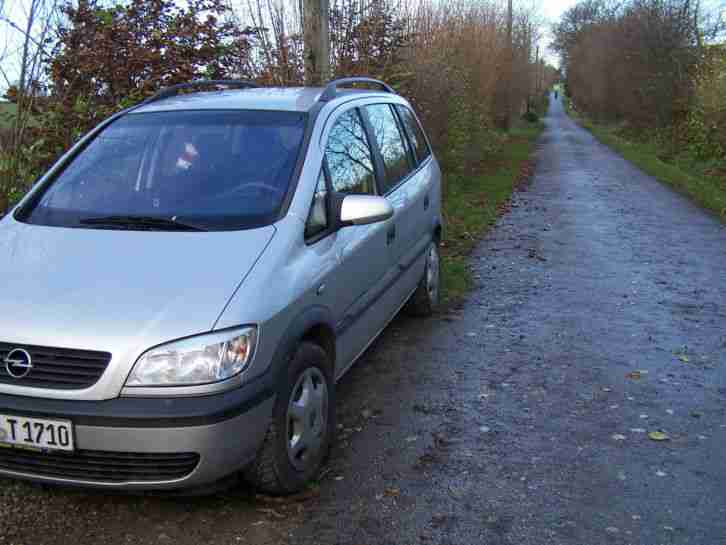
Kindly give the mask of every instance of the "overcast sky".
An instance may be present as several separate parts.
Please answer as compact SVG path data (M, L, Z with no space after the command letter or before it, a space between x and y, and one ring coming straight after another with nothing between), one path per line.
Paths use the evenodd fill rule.
M553 22L558 19L563 12L576 3L576 0L546 0L541 3L543 13L549 20Z
M576 4L577 0L543 0L540 4L542 13L547 22L545 30L544 43L546 48L552 39L549 32L552 24L556 22L565 11ZM547 50L546 55L546 60L551 64L559 66L559 60L553 52Z

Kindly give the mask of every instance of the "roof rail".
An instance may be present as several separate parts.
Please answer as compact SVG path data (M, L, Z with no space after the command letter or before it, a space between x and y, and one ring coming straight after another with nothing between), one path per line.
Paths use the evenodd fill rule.
M245 88L253 88L260 87L255 83L248 80L199 80L191 82L183 83L171 86L163 89L141 103L144 104L148 104L160 100L178 95L181 90L211 85L218 85L233 86Z
M326 102L331 100L337 96L339 86L357 83L366 83L379 86L386 92L396 94L395 90L390 86L384 82L376 79L364 77L347 77L334 80L327 84L322 94L318 100L321 102Z

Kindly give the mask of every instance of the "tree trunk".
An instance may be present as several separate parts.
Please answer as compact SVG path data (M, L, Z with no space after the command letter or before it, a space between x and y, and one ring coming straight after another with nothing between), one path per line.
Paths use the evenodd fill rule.
M329 27L329 0L304 0L303 26L304 30L305 60L305 84L313 86L318 86L327 82L330 76L330 50Z

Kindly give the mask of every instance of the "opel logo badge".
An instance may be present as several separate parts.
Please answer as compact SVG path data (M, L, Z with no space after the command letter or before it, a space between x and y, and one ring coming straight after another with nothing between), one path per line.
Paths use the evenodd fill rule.
M4 360L6 372L12 377L16 379L21 379L28 375L33 368L32 359L29 353L23 349L15 349L8 353L8 354Z

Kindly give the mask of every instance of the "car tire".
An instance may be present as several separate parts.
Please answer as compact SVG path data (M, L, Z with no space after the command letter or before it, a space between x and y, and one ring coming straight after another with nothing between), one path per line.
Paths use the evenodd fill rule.
M438 240L434 239L429 245L426 252L426 264L424 273L416 290L411 297L406 307L407 312L412 315L425 317L431 315L436 312L440 303L441 281L441 265Z
M301 491L317 474L328 454L335 429L335 385L330 357L319 345L309 342L302 342L291 358L287 370L278 387L272 419L262 446L255 461L243 471L244 478L262 492L273 495L286 495Z

